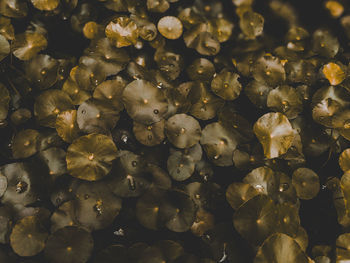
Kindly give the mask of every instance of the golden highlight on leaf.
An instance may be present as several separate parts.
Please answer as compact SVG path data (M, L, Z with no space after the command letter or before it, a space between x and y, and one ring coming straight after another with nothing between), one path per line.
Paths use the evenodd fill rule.
M294 134L293 129L289 121L286 116L280 113L267 113L257 120L253 128L255 134L264 148L264 153L266 157L270 159L278 157L286 152L292 144L294 138Z
M341 3L337 1L333 1L331 0L326 2L325 6L328 10L330 13L332 17L336 18L340 17L343 13L344 12L344 8L342 4Z
M324 66L322 71L324 75L328 80L331 85L337 85L341 83L342 83L345 78L345 73L341 68L340 66L335 63L331 63L333 62L329 63Z

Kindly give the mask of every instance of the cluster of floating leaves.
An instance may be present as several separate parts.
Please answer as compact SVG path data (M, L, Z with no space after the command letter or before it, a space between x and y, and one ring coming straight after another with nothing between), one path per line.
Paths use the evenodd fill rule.
M350 261L350 163L350 87L348 42L350 38L349 4L339 0L325 1L314 8L322 8L329 16L324 20L334 22L340 29L329 27L310 29L302 23L292 3L279 0L268 1L260 14L253 0L222 1L218 0L103 0L89 1L67 0L0 0L0 7L0 244L0 262L51 262L86 263L131 262L138 263L171 262L176 263L191 262L318 263ZM339 224L343 230L336 239L326 244L309 244L308 229L303 227L300 208L304 202L318 197L321 191L331 192ZM55 29L77 37L79 47L72 54L64 49L56 50ZM271 25L282 22L287 25L282 39L276 40ZM321 169L334 159L337 167L326 176ZM316 167L308 160L317 160Z

